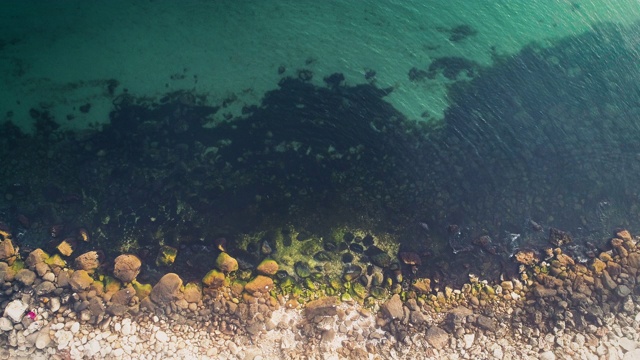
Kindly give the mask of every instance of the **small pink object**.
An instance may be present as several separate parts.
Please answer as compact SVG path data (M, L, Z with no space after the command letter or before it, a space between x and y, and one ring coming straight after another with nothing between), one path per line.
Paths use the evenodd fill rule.
M27 315L30 319L35 320L36 316L36 313L33 311L29 311L27 314Z

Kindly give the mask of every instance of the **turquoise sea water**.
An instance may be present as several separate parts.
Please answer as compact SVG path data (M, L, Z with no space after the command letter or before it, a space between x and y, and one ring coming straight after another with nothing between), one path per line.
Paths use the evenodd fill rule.
M339 228L357 229L392 238L397 249L415 252L429 260L421 270L430 274L450 274L457 263L464 269L481 257L497 271L517 248L547 246L551 227L569 232L575 241L568 249L585 258L617 227L637 228L639 156L638 139L638 66L640 6L635 1L479 2L461 1L446 2L402 1L249 2L213 1L11 2L0 16L0 104L6 125L2 129L2 221L19 230L22 240L31 246L53 246L59 240L47 233L52 224L64 224L69 235L81 226L90 230L96 246L108 253L131 251L154 257L160 244L175 246L187 253L211 248L216 238L227 237L231 248L250 265L260 260L251 247L292 230L326 244ZM362 250L349 244L334 244L338 255Z

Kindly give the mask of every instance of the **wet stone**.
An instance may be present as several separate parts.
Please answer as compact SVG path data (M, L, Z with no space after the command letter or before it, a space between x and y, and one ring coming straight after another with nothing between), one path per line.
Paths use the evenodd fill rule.
M359 278L362 273L362 269L361 267L357 265L352 264L350 265L346 265L343 271L343 280L349 282L350 282L358 278Z
M352 243L349 245L349 249L354 252L360 254L364 253L364 248L361 244L357 243Z
M314 259L317 261L322 262L330 261L331 259L330 255L325 251L320 251L314 255Z
M624 298L630 295L631 294L631 290L625 285L619 285L615 290L616 295L622 298Z
M311 270L309 266L306 262L299 261L294 264L294 270L296 274L297 275L302 278L305 278L310 276L311 274Z
M344 253L341 258L342 262L346 264L349 263L353 262L354 258L354 256L350 253Z
M386 268L390 266L392 258L386 253L376 253L378 254L370 255L371 262L377 266L381 267L382 268Z
M558 247L568 244L572 242L572 238L571 237L567 232L560 230L556 228L550 228L549 235L549 242L555 246Z

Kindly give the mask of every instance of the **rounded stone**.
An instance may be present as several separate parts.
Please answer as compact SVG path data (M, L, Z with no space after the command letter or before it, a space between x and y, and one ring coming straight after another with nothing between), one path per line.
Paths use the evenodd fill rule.
M123 282L126 283L132 282L137 276L140 272L141 265L142 265L140 260L137 256L129 254L122 254L115 259L114 264L114 276Z
M260 273L264 275L271 276L275 275L278 271L279 267L276 261L272 259L264 259L258 266L256 270Z
M221 252L217 258L216 263L217 268L222 271L226 273L232 272L238 270L238 261L225 252Z

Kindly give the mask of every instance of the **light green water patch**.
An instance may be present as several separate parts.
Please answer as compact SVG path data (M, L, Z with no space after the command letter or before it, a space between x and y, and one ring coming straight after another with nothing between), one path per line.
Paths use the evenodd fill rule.
M242 106L258 103L265 91L273 89L282 76L296 76L299 69L310 69L314 74L313 82L321 83L324 76L336 72L344 73L347 84L364 83L367 69L377 72L373 80L381 87L392 86L396 89L387 99L412 119L440 118L446 106L445 80L441 79L415 84L408 80L408 71L413 67L426 68L435 57L460 56L485 64L489 64L491 52L513 53L531 41L545 41L586 31L595 23L608 21L626 24L640 19L640 10L636 1L482 1L454 0L445 2L403 1L299 1L283 4L278 2L196 1L164 1L144 2L117 0L108 3L79 1L51 2L6 1L0 19L0 78L5 85L0 91L0 106L3 110L3 120L12 120L29 131L33 120L29 113L31 108L49 111L65 128L82 129L106 123L113 99L125 89L136 95L154 96L174 90L189 89L206 95L207 101L217 104L233 98L214 120L241 113ZM448 29L465 24L476 30L476 34L460 41L451 41ZM278 75L279 66L285 71Z

